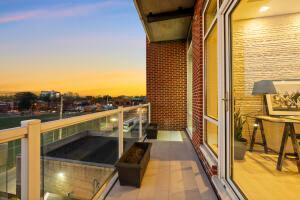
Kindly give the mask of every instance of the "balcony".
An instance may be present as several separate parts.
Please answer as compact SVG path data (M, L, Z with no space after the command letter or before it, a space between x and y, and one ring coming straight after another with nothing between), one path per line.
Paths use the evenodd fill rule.
M141 188L123 187L119 185L114 164L122 154L133 142L145 140L144 129L151 119L150 104L135 106L123 108L75 117L42 123L38 120L23 121L20 127L0 131L1 175L0 185L2 198L29 199L61 199L159 199L217 199L189 140L183 131L159 131L158 140L150 140L153 144L152 155Z
M193 148L185 133L180 131L159 131L158 136L158 140L148 140L153 143L151 157L141 188L137 188L120 186L119 182L117 181L107 197L106 200L115 200L119 199L126 200L140 200L149 199L153 200L168 199L172 200L179 199L186 199L190 200L197 199L206 199L212 200L217 198Z

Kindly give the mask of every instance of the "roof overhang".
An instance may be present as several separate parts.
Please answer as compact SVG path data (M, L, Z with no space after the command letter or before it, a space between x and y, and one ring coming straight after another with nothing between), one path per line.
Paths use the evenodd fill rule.
M149 41L154 42L174 40L186 39L188 35L194 11L194 6L195 0L134 0L135 5L143 25Z

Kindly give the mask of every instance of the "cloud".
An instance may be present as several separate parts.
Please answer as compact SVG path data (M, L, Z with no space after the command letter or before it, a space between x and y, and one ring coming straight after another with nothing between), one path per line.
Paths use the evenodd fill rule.
M105 8L113 7L117 6L124 5L124 2L118 1L104 1L100 2L87 4L73 5L58 7L60 8L54 7L42 9L37 9L19 12L6 14L4 15L0 15L0 24L3 24L15 22L35 19L48 18L58 18L69 17L85 15L91 13L98 11Z

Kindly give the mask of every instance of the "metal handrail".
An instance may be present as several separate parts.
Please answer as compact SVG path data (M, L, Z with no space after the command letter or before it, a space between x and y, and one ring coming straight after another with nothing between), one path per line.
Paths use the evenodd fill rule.
M124 137L123 133L124 119L124 113L129 111L145 107L148 107L148 119L150 124L150 116L151 109L150 104L140 104L140 105L128 107L118 107L117 109L106 111L90 114L68 118L49 122L45 122L41 123L41 120L36 119L30 120L22 121L20 127L10 129L0 130L0 144L16 140L21 139L21 163L22 161L21 170L21 198L26 200L27 199L39 199L40 195L40 183L41 177L40 168L41 170L40 162L37 161L41 159L40 144L41 146L41 138L42 134L55 130L82 123L113 115L118 115L119 122L118 123L118 138L119 148L118 146L119 158L123 152L123 141ZM138 112L139 116L139 138L143 137L142 136L142 116L143 112ZM102 189L96 194L101 194Z
M69 126L78 124L89 121L97 119L104 117L110 116L116 114L120 112L120 108L117 109L106 111L90 114L79 116L63 119L47 122L42 123L41 126L41 130L42 134L47 132L62 128Z
M142 104L135 106L125 107L123 108L123 112L127 112L133 110L144 107L149 106L149 102L148 104Z
M144 107L149 106L149 104L142 104L140 105L134 106L122 108L122 107L121 107L117 109L100 112L96 113L79 116L63 119L47 122L45 122L41 123L41 134L58 129L73 125L78 124L96 119L112 115L119 113L123 109L123 112L127 112L136 109ZM15 128L0 130L0 143L5 143L11 141L12 141L26 137L28 133L28 131L26 127L17 127Z
M8 129L0 130L0 143L4 143L12 141L26 137L27 132L27 128L25 127L16 127L18 128L14 128Z

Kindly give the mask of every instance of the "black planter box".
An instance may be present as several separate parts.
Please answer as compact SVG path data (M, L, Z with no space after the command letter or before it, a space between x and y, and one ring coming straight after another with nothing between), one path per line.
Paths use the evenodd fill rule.
M146 130L147 139L157 139L158 127L158 125L154 123L150 123Z
M152 144L151 143L143 142L135 142L126 153L124 153L115 166L117 167L119 177L120 185L124 185L131 186L140 187L143 177L150 159L150 152ZM136 148L142 148L144 152L141 159L138 163L130 163L126 161L129 156Z

